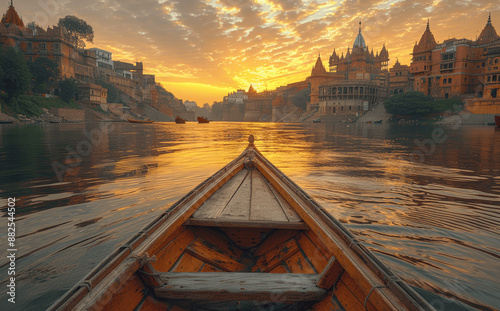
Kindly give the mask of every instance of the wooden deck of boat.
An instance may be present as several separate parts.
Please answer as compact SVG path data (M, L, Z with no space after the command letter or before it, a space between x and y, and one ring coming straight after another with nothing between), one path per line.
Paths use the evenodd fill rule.
M286 229L306 229L308 228L289 204L279 193L262 175L259 171L245 168L240 171L218 190L197 210L187 224L200 226L239 227L277 228Z

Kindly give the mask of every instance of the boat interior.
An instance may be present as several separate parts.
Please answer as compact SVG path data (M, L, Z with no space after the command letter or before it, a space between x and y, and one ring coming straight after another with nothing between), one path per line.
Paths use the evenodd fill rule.
M353 237L339 237L339 229L332 225L329 217L304 207L308 204L315 206L312 201L286 178L279 179L280 171L257 159L244 154L189 193L159 218L94 270L84 282L56 305L56 310L77 308L107 310L370 310L423 310L406 289L402 291L397 277L367 266L374 264L370 258L356 255L350 246L360 247Z

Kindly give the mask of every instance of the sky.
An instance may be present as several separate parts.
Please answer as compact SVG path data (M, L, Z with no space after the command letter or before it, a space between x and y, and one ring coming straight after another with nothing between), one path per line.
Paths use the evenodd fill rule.
M319 54L328 71L328 60L334 49L340 54L352 46L361 22L363 36L368 47L376 52L385 44L390 56L390 67L399 59L400 63L409 65L414 44L420 40L429 18L431 30L438 42L451 38L475 39L484 27L491 12L492 24L500 35L500 1L470 0L453 1L447 0L434 0L420 1L402 0L380 1L375 0L359 1L352 0L336 1L311 0L196 0L14 0L14 6L25 22L35 21L43 27L56 25L59 19L67 15L74 15L84 20L93 27L95 35L93 44L88 44L86 48L97 47L113 53L113 59L128 62L144 62L145 74L156 74L156 80L179 99L196 101L199 106L221 100L229 93L239 89L247 89L252 84L257 91L271 90L283 85L304 80L308 76ZM5 12L9 1L5 1Z

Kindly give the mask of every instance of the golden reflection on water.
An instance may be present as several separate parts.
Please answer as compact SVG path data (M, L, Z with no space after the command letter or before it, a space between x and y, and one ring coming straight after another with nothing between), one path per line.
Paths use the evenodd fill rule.
M239 155L246 148L249 134L255 135L257 148L274 164L351 230L360 240L409 283L437 293L443 293L477 305L495 306L500 302L493 292L500 292L496 278L492 276L491 271L500 271L500 246L497 241L500 231L500 135L486 127L469 127L456 131L446 130L449 137L446 142L436 145L434 153L425 157L424 163L412 163L408 158L417 148L415 141L431 138L432 127L396 127L369 125L320 124L224 123L197 124L189 122L185 125L115 123L111 131L102 135L89 154L81 158L81 163L65 173L62 181L58 180L50 165L55 161L69 166L77 160L68 156L68 147L77 150L78 144L87 139L81 132L99 129L100 124L61 124L20 128L3 126L0 138L0 162L5 169L0 182L3 196L16 196L19 200L19 212L22 273L30 276L20 281L20 288L30 288L25 297L28 302L43 300L41 306L46 306L74 284L109 252L123 243L174 202ZM19 307L29 311L28 303ZM450 282L461 284L459 289Z

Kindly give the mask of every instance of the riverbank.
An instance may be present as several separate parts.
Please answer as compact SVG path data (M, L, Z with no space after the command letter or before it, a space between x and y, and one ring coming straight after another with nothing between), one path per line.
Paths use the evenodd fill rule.
M172 117L164 114L151 106L146 104L134 104L133 107L121 104L94 104L72 101L67 103L56 97L50 97L22 95L17 98L13 104L7 105L5 96L0 96L0 102L1 106L0 115L0 123L71 123L84 122L107 121L126 121L127 119L150 120L165 122L173 121Z

